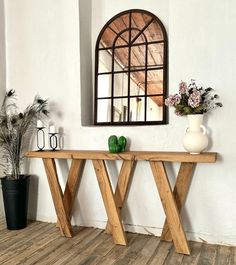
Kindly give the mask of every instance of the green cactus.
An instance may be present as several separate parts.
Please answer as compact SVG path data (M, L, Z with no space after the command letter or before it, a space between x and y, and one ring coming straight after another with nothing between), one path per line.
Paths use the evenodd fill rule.
M126 143L126 138L123 136L119 137L119 141L117 137L118 136L112 135L111 135L108 140L108 144L109 152L114 153L123 152L125 151Z
M120 147L121 151L121 152L125 152L126 145L127 141L125 137L124 136L120 136L122 137L119 137L118 143Z

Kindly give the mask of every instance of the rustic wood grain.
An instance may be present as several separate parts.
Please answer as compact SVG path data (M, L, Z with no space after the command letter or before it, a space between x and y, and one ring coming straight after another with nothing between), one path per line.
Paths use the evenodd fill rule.
M69 217L71 217L71 213L75 197L76 197L77 192L79 183L82 176L83 169L85 164L85 160L81 160L73 159L71 165L68 177L66 184L65 190L63 198L63 201L66 212Z
M0 234L0 264L13 265L23 264L26 265L31 265L35 264L40 265L48 264L59 265L76 265L81 264L86 265L109 265L113 264L134 265L226 265L236 265L236 247L211 245L195 242L190 242L191 254L188 256L175 253L173 243L161 241L159 237L127 233L127 237L129 242L127 246L114 245L110 236L104 233L101 229L74 227L75 234L73 238L66 238L59 235L54 224L38 222L29 222L29 225L24 229L15 231L11 231L4 228Z
M74 237L66 240L65 243L61 244L60 245L56 247L55 244L51 244L51 247L43 249L39 247L39 251L36 253L34 255L31 259L30 262L37 261L37 265L40 264L47 264L47 263L51 264L55 264L57 262L55 261L66 259L71 250L75 245L79 244L87 237L95 231L95 229L89 228L79 228L75 227L77 228L77 232Z
M196 242L189 242L190 247L191 251L191 255L187 256L188 255L185 255L181 264L182 265L197 265L199 258L201 253L202 243Z
M182 263L182 262L184 255L182 254L176 253L174 249L175 248L172 248L169 254L164 263L164 265L181 265Z
M134 259L134 264L139 265L148 264L148 262L155 252L160 242L160 238L152 236L151 235L147 242L140 251L139 251Z
M72 237L72 233L70 221L73 204L76 195L84 164L87 159L92 160L96 174L106 211L108 216L107 231L112 233L115 243L125 245L127 241L124 232L120 216L136 161L145 160L150 162L153 173L167 218L164 227L162 235L163 240L173 240L177 252L187 254L189 254L189 248L181 222L179 213L184 203L191 180L193 169L195 163L212 163L216 162L217 154L208 152L197 155L192 155L186 152L168 152L146 151L133 151L113 154L103 150L62 150L58 151L31 151L26 153L26 157L38 158L42 158L43 160L57 216L60 229L62 235L68 237ZM54 159L72 159L72 162L64 194L64 196L59 183ZM104 160L124 160L118 178L118 182L114 196L107 171ZM166 174L163 162L182 162L173 193L170 187L168 178ZM97 260L96 256L93 263Z
M179 172L177 177L175 186L173 192L178 210L181 211L182 207L184 204L190 184L192 179L193 171L195 164L196 163L182 162L180 166ZM165 221L161 237L162 240L168 241L172 241L172 237L168 226L167 220L165 220Z
M135 261L137 256L144 247L148 241L150 237L151 236L144 235L140 236L139 234L137 238L132 245L132 248L128 248L123 251L123 252L114 263L114 265L125 265L134 264Z
M230 261L231 255L231 249L229 247L225 246L218 246L217 249L216 260L215 265L230 265L231 259Z
M150 162L151 167L153 174L160 196L161 200L166 216L169 228L172 236L176 251L179 253L190 255L190 252L184 231L182 225L179 214L169 182L165 169L164 164L163 162Z
M59 182L56 170L55 162L54 159L48 158L44 158L43 160L46 172L51 193L59 223L60 229L62 235L68 237L72 237L72 233L70 221L65 209L63 201L63 197L61 188Z
M150 259L148 263L148 264L153 265L163 265L165 261L170 253L173 245L169 242L160 242L156 250L153 255Z
M114 241L117 244L126 245L127 243L120 217L114 198L111 185L104 161L102 160L93 160L93 163L98 182L104 203L108 218L112 227L112 233Z
M78 243L73 245L69 251L65 253L67 259L63 260L64 261L59 260L54 263L54 265L59 265L57 264L63 265L61 264L66 265L71 263L71 260L73 260L76 258L78 258L78 260L83 260L84 256L82 258L81 256L86 249L93 245L93 241L102 234L103 231L100 229L92 229L95 230L82 240L82 242L78 242Z
M35 230L33 234L32 231L28 231L24 233L24 237L22 238L15 239L15 243L8 247L7 248L5 252L1 253L0 260L0 264L4 263L7 264L15 264L21 260L21 259L25 259L29 254L31 248L35 249L36 252L37 248L34 244L34 242L36 242L45 240L50 243L49 235L54 231L55 233L56 229L56 228L51 225L47 225L45 226L44 226L40 229L35 228ZM54 239L61 236L58 235L54 235L53 239Z
M136 160L157 161L180 162L206 163L216 163L217 153L211 152L204 152L200 154L196 155L190 154L186 152L170 152L148 151L132 151L120 153L116 153L114 154L107 151L101 150L61 150L57 151L30 151L25 153L25 157L38 158L43 158L66 159L86 159L91 160L95 159L108 160Z
M215 245L211 245L203 244L201 252L197 265L215 265L217 249L217 246Z
M120 173L118 177L118 181L115 192L114 198L119 214L121 214L121 210L122 208L127 195L128 188L131 180L135 165L135 161L129 160L124 160L121 167ZM107 233L111 233L111 229L112 229L109 219L106 227L106 231Z
M108 265L112 264L119 259L119 258L124 252L130 250L128 249L132 249L133 245L134 245L138 238L138 234L130 233L128 233L127 236L129 243L127 246L115 245L114 248L110 249L112 250L110 251L97 262L97 264L102 265Z

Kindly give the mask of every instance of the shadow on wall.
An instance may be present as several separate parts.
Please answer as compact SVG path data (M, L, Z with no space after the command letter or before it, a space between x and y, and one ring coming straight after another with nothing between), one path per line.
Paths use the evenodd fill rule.
M29 198L28 209L28 218L32 220L37 220L37 214L38 196L38 192L39 180L39 176L35 175L31 175L30 180Z
M93 84L92 79L93 81L92 72L92 58L91 49L92 51L91 42L91 38L92 4L92 0L79 0L79 11L80 41L79 39L80 45L80 79L81 99L78 98L78 101L81 100L81 121L82 125L87 126L93 124Z

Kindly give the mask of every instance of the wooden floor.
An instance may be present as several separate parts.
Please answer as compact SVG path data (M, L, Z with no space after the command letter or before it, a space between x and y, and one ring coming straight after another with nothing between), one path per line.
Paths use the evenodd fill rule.
M128 246L117 246L113 244L111 236L104 233L102 229L86 228L74 228L75 236L70 239L61 237L58 230L55 225L41 222L30 222L26 229L15 231L10 231L6 229L5 221L0 218L0 264L7 264L11 265L20 264L35 264L39 265L54 264L76 265L81 264L87 265L98 264L102 264L106 265L110 264L123 265L133 264L138 265L146 264L159 265L213 265L236 265L236 247L231 247L221 246L190 242L190 246L192 253L189 257L175 253L172 243L160 242L159 237L127 233L128 241Z

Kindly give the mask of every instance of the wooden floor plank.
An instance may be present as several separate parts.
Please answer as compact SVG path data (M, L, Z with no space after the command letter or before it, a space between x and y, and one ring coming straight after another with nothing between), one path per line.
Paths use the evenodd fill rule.
M54 227L50 226L46 223L42 223L41 226L36 226L36 230L25 229L27 230L23 231L18 230L18 234L14 236L14 235L16 231L12 231L8 232L10 236L10 240L1 240L0 263L4 261L5 262L19 253L24 251L29 243L29 242L33 242L34 239L40 240L42 234L44 234L48 231Z
M124 249L123 253L120 255L114 263L116 265L125 265L134 264L134 262L137 256L148 241L150 237L151 236L143 235L138 235L136 239L132 245L132 248L128 248Z
M100 229L94 229L93 232L86 237L85 237L83 241L78 243L78 244L73 245L70 250L69 250L67 254L67 258L64 262L58 261L54 263L55 265L58 264L63 264L67 265L69 260L70 264L72 262L70 261L76 257L77 257L91 245L94 239L102 233L102 230Z
M108 265L112 264L121 256L124 251L129 251L127 250L133 247L133 245L138 237L138 234L131 233L127 233L127 237L128 245L126 246L115 245L113 249L109 252L102 258L101 258L97 264L102 265Z
M40 265L44 265L47 260L47 262L50 261L52 265L57 263L55 262L62 264L62 260L63 258L63 262L73 264L72 260L76 259L78 263L79 259L83 260L86 257L88 257L93 254L93 252L97 245L98 245L110 236L104 233L97 233L101 231L96 231L96 233L97 234L92 233L95 231L93 228L92 231L94 231L81 239L83 240L77 240L76 244L71 245L71 247L65 251L65 250L61 249L62 255L63 253L64 258L56 255L58 251L57 250L53 253L54 259L50 259L48 260L48 257L44 257L46 258L40 262L37 263ZM83 245L84 240L90 235L91 236L91 240L87 242L88 243ZM61 247L67 247L67 245L63 246ZM77 251L73 251L73 247L75 250ZM83 256L82 258L79 256ZM67 243L70 244L70 243L71 242ZM73 252L72 254L70 253Z
M226 246L218 246L217 248L216 263L214 264L219 265L230 265L231 248L230 248Z
M147 263L153 255L156 249L160 242L160 238L151 236L150 238L145 245L139 252L134 260L134 264L140 265L144 264L148 264Z
M195 242L191 242L189 243L191 251L191 255L187 256L186 254L184 257L181 265L197 265L200 255L202 246L202 243Z
M26 229L12 231L8 230L4 227L0 234L0 264L9 265L82 265L178 265L236 265L236 247L212 245L194 242L189 242L191 251L191 255L188 256L176 253L172 243L170 242L162 242L159 237L127 233L128 245L124 246L115 245L111 236L107 234L101 229L89 228L74 228L75 234L74 238L68 238L62 237L54 224L38 222L30 222ZM4 223L3 218L0 218L1 223Z
M170 253L166 259L163 265L181 265L182 263L182 262L184 255L182 254L176 253L174 248L172 248Z
M236 263L236 247L232 247L229 249L231 249L230 264L231 265L235 265Z
M165 261L171 250L172 247L173 249L173 244L169 242L160 242L160 243L157 248L155 252L151 258L148 264L153 265L163 265Z
M108 254L115 246L111 237L109 237L109 238L96 247L96 248L93 253L93 254L98 256L101 257L102 257Z
M69 240L67 240L58 246L59 245L53 245L52 248L46 250L45 252L42 248L41 254L38 255L38 259L37 257L38 251L35 256L34 254L34 259L37 260L37 264L40 265L40 264L43 265L46 263L54 264L57 261L64 258L64 260L68 252L74 245L79 243L80 242L91 233L95 230L91 228L86 228L82 229L82 227L75 236Z
M202 249L197 265L215 265L216 256L217 250L217 246L215 245L210 245L204 244L202 245Z
M46 246L55 240L56 241L60 239L64 239L66 238L60 236L60 234L56 233L55 232L55 227L50 227L50 229L42 233L32 240L28 241L23 245L19 247L13 252L12 251L11 256L6 263L6 264L10 265L14 264L27 264L27 262L36 252L38 253L40 249L44 248Z

